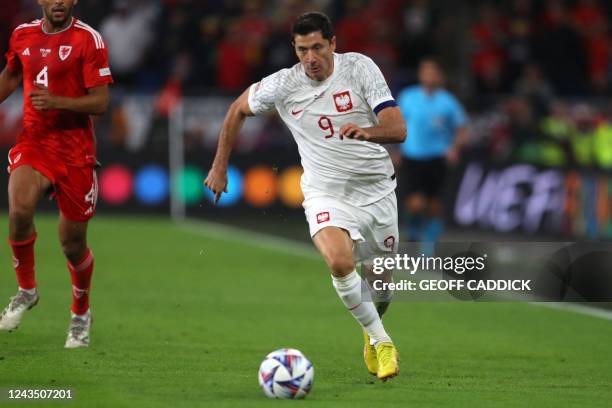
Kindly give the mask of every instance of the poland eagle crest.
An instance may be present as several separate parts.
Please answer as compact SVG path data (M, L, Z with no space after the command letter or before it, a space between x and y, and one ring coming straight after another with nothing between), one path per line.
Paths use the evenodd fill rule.
M351 110L353 106L351 98L349 91L345 91L343 92L337 93L333 95L334 102L338 112L343 112Z

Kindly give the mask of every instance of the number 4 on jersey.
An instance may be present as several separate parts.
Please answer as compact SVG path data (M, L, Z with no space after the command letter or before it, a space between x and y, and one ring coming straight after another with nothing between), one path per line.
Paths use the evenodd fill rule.
M48 67L44 65L44 68L37 74L35 83L43 86L48 89Z

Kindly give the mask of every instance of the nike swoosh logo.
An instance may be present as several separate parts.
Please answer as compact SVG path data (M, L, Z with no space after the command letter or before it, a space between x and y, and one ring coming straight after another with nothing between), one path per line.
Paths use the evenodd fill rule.
M291 114L293 115L297 115L302 112L303 112L304 109L300 109L302 110L294 111L292 109Z

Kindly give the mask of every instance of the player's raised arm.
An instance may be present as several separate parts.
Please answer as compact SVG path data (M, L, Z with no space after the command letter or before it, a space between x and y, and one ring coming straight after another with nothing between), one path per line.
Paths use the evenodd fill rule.
M230 106L226 115L220 132L217 151L212 166L204 183L215 195L215 204L223 192L227 192L227 170L230 154L245 120L247 116L253 116L248 103L249 88L247 88Z
M38 110L43 111L53 109L68 110L74 112L95 115L101 115L105 113L108 108L109 102L109 94L108 85L101 85L87 90L87 95L80 97L65 97L51 94L48 89L38 85L29 95L31 99L33 107Z
M14 92L21 82L22 76L20 71L13 71L6 67L0 74L0 104L5 100Z

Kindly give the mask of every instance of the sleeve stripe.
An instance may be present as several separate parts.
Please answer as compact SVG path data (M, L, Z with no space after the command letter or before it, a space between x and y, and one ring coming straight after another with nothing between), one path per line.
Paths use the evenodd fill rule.
M105 48L105 46L101 36L98 32L88 25L83 23L79 20L75 25L76 28L79 28L87 31L91 34L94 39L96 46L97 49L101 49Z
M41 22L40 18L39 20L35 20L29 23L25 23L20 25L15 28L15 31L21 29L29 27L32 27L39 26Z
M97 49L101 49L104 48L104 45L101 37L100 34L91 27L85 24L80 21L78 21L75 25L75 27L88 31L92 36L94 39L96 46Z
M375 114L377 114L384 109L388 107L394 107L398 106L395 100L389 100L378 104L373 110Z

